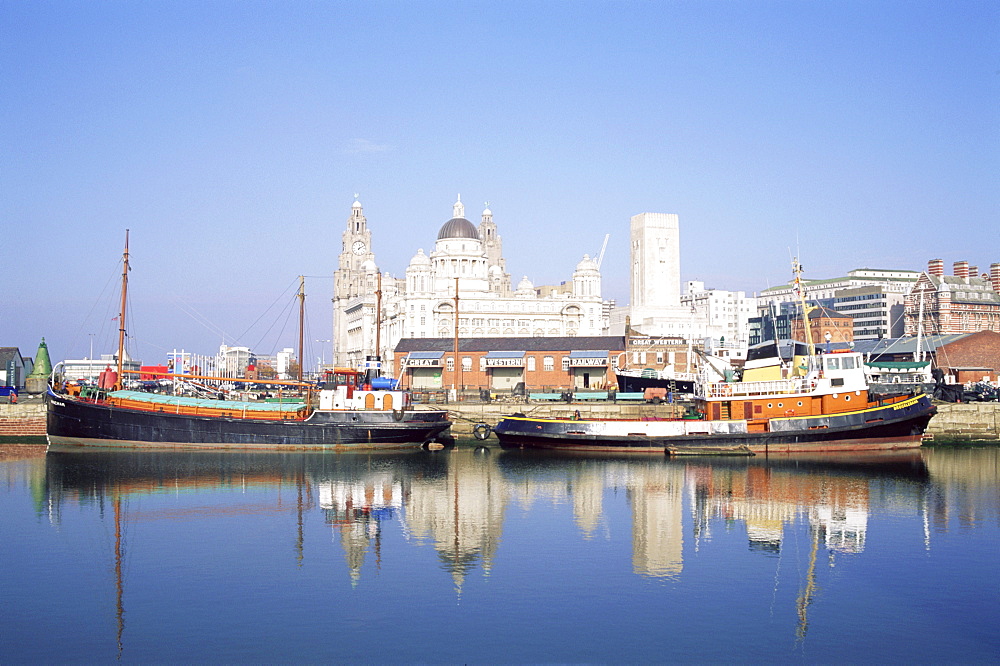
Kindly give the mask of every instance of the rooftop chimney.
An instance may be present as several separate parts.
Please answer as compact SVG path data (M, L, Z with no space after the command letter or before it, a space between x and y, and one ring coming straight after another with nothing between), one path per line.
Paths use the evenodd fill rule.
M933 276L942 277L944 273L944 267L943 260L939 259L933 259L928 262L928 274Z
M990 279L994 291L1000 294L1000 263L993 263L990 267Z
M967 261L956 261L953 265L953 274L955 277L962 278L967 280L969 276L969 267Z
M970 278L976 278L980 277L979 275L978 266L970 265L968 268L968 273Z

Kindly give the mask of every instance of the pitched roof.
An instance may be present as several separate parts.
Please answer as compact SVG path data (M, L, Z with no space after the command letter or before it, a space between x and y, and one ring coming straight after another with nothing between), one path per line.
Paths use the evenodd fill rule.
M16 355L23 360L17 347L0 347L0 363L5 364L14 358Z
M897 338L886 338L874 340L854 340L854 351L877 356L881 354L914 354L917 350L917 339L915 335ZM969 333L960 334L932 335L922 337L921 348L925 351L933 351L942 346L956 341L970 335Z
M814 309L810 310L809 315L810 320L815 320L820 318L837 319L849 319L850 315L844 314L831 308L820 305L817 304ZM801 318L801 313L797 313L792 318L797 320Z

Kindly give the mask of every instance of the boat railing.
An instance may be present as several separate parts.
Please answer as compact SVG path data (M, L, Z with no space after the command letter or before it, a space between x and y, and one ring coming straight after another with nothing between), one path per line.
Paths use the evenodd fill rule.
M701 385L698 397L710 399L723 399L735 397L753 397L807 393L815 390L817 383L815 379L799 378L794 379L742 382L717 382Z

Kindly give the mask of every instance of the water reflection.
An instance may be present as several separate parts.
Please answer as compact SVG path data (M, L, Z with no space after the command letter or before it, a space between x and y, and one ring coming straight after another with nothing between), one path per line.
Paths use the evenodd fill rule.
M37 514L57 527L80 511L95 511L114 533L113 561L119 651L125 626L128 549L146 547L127 538L130 524L168 520L182 525L225 516L274 516L291 536L279 546L301 568L315 553L317 543L330 544L326 551L342 554L345 578L355 590L388 562L407 563L410 548L432 547L450 594L461 595L473 571L487 578L499 563L526 569L537 563L516 557L549 548L575 548L570 557L584 558L614 537L610 525L627 515L630 556L621 556L611 565L646 580L673 584L694 576L701 555L723 551L722 538L746 534L742 557L759 561L779 558L803 534L808 537L808 555L796 570L796 637L802 640L809 626L809 611L823 585L822 572L835 566L838 557L864 557L876 515L906 517L906 529L923 531L915 541L932 550L936 533L1000 523L1000 449L939 449L866 454L737 458L669 458L562 455L536 452L459 450L350 454L114 451L54 453L2 467L8 489L21 483L30 488ZM536 515L551 520L552 511L580 540L572 545L546 543L559 538L540 528L530 532L533 543L504 551L504 533L515 521L519 531ZM141 497L182 497L183 501L142 503Z
M570 503L576 528L585 540L594 539L602 527L608 494L624 493L631 513L633 572L647 576L676 576L683 570L684 498L688 499L689 540L696 551L712 538L714 525L744 524L749 549L767 554L779 553L787 526L803 522L815 528L825 549L832 553L864 552L872 496L907 511L927 514L928 526L945 529L952 520L967 528L996 513L995 491L1000 475L997 449L926 449L862 455L671 459L643 457L589 457L510 451L483 454L470 451L345 454L108 451L50 454L45 461L44 476L29 474L39 512L57 524L65 505L96 506L102 513L112 497L169 492L234 491L223 501L177 513L163 508L140 518L196 518L199 513L282 512L296 515L298 556L301 560L303 513L320 509L346 559L351 579L357 584L369 553L380 563L382 523L398 520L409 540L431 544L459 590L468 571L480 565L487 573L497 555L507 507L513 504L528 512L538 501ZM233 500L253 486L292 489L294 502L281 495L276 505L264 506Z

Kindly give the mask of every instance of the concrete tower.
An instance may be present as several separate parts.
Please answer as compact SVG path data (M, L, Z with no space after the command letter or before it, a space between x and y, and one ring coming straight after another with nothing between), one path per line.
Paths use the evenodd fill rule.
M631 217L631 305L633 310L647 311L680 306L679 220L677 214L642 213Z

